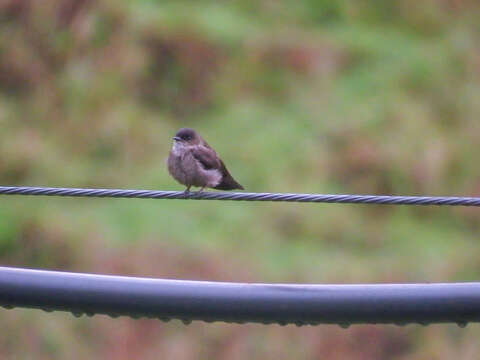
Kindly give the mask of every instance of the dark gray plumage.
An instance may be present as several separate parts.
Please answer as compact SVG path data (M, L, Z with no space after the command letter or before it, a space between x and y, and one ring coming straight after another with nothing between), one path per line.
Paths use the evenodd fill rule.
M188 128L181 128L173 138L173 144L167 162L169 172L173 178L183 185L187 186L186 192L189 192L191 186L200 187L201 191L206 187L223 190L244 189L240 184L233 179L223 162L212 148L205 142L201 136L192 129Z

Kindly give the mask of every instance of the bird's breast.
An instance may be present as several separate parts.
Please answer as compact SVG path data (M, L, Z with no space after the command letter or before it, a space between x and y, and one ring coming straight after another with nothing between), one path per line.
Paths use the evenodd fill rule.
M217 169L205 169L197 159L193 155L190 151L183 151L179 152L172 149L167 162L168 164L168 169L171 175L180 183L188 186L192 185L202 187L206 186L209 187L214 187L220 183L222 178L222 173Z
M169 155L168 162L168 169L170 174L179 182L185 185L194 185L198 176L198 166L197 162L193 157L191 153L187 151L176 151L175 152L173 148Z

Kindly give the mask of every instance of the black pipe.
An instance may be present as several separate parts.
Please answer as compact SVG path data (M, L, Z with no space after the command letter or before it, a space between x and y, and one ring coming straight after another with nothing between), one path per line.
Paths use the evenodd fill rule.
M287 324L338 324L344 326L363 323L392 323L401 325L409 323L429 324L434 323L456 323L463 326L470 322L480 322L480 283L418 284L315 285L271 284L252 284L172 280L98 275L0 267L0 305L6 308L18 307L37 308L49 311L58 310L71 312L76 315L106 314L112 316L150 317L164 320L180 319L187 323L193 320L234 322L239 323L247 322Z

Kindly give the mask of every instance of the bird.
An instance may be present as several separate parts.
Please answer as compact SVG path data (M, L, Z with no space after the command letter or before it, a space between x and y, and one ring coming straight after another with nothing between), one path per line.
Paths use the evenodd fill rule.
M194 130L190 128L180 128L173 138L173 143L167 161L168 170L171 176L179 183L186 186L185 193L189 193L191 186L200 187L199 193L203 191L206 187L215 189L224 190L245 189L231 175L223 162L217 154L199 134Z

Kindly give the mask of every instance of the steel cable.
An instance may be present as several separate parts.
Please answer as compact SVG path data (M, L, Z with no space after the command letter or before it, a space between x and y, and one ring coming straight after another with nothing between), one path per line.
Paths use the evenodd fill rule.
M192 192L188 193L177 191L140 190L116 189L94 189L70 188L36 187L0 186L0 194L7 195L25 195L48 196L81 197L137 198L158 199L206 200L258 201L286 202L331 203L399 205L475 206L480 206L480 197L451 197L429 196L397 196L375 195L351 195L317 194L275 193L211 192Z

